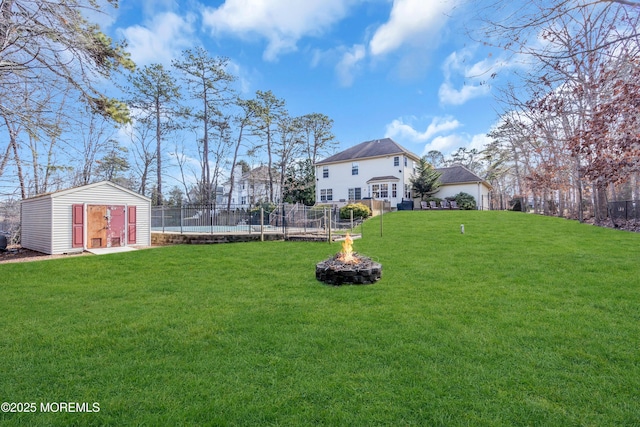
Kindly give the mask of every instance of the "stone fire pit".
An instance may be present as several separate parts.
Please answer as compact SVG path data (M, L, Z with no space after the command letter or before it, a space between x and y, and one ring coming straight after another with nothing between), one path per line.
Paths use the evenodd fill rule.
M345 240L342 244L343 248L341 252L326 260L316 264L316 279L325 283L337 286L348 283L353 284L369 284L377 282L381 278L382 268L381 264L373 261L369 258L353 252L352 247L352 238L347 234Z

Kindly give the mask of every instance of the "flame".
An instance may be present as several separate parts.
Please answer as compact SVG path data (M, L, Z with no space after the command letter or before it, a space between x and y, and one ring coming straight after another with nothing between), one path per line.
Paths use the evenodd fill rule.
M356 263L360 260L353 256L353 240L347 232L345 239L342 244L342 250L338 257L339 260L345 263Z

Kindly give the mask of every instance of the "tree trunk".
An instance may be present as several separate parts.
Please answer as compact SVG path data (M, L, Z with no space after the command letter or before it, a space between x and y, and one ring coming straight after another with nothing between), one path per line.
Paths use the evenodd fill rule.
M160 100L156 98L155 110L156 122L156 140L157 150L156 154L157 160L157 205L163 205L162 186L162 168L161 133L161 119L160 104ZM145 181L146 179L146 170L145 172ZM144 186L144 180L143 183Z

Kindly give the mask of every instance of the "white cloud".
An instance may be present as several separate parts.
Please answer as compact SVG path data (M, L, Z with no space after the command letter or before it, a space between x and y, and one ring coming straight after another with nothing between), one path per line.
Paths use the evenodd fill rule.
M486 84L480 85L469 85L465 84L459 89L454 88L450 82L446 81L439 87L439 99L442 104L453 105L461 105L474 98L486 95L491 91L490 86Z
M336 66L336 70L340 83L344 86L349 86L353 83L354 75L357 71L359 63L364 59L366 52L364 45L358 45L354 45L354 46L343 54L342 58Z
M491 141L492 143L492 139L485 134L477 134L472 136L471 141L466 147L468 149L475 149L479 151L482 151Z
M406 44L426 46L428 40L438 33L443 27L448 19L447 14L458 4L457 0L447 2L442 1L408 0L394 0L389 20L377 29L370 42L370 51L374 56L386 54L395 50Z
M420 155L424 155L433 150L437 150L444 154L445 156L463 147L469 150L476 149L479 151L483 150L486 145L491 140L484 134L469 135L464 133L439 136L433 139L430 143L426 144Z
M464 135L460 134L454 134L450 135L444 136L439 136L435 138L428 144L426 144L421 154L424 155L430 151L434 150L439 151L445 155L454 150L462 146L466 146L468 142Z
M268 43L263 58L270 61L276 60L279 55L296 50L298 40L306 36L315 36L320 35L329 27L346 16L348 7L356 0L309 0L301 1L279 0L227 0L218 8L206 8L203 12L203 25L209 28L214 35L225 34L230 34L245 38L251 36L257 36L267 39Z
M425 142L437 134L454 130L461 126L459 121L451 117L435 117L424 131L417 131L412 125L405 123L402 118L393 120L391 123L386 126L386 137L396 138L413 142Z
M470 63L473 57L473 53L470 49L466 48L463 50L451 53L445 60L442 67L444 77L444 81L439 88L439 99L441 104L452 105L461 105L474 98L486 95L491 92L491 87L487 84L486 79L490 78L492 67L496 62L488 59L484 59L474 63ZM464 80L459 89L454 86L453 80L460 80Z
M394 120L386 126L386 130L385 137L393 138L402 144L425 144L421 152L421 156L426 154L430 151L435 150L447 155L461 147L468 149L473 149L482 150L490 140L485 134L478 134L472 135L462 132L454 132L463 126L458 120L450 116L433 117L424 130L419 130L412 122L418 120L413 117L404 119L400 118Z
M522 60L522 55L514 55L508 60L504 57L494 57L490 54L478 61L473 62L477 49L465 48L459 51L453 52L443 62L442 68L444 80L439 89L439 99L441 104L450 105L461 105L474 98L488 95L491 91L490 81L502 74L518 68L523 69L527 67L526 63Z
M128 41L128 49L134 62L139 65L147 65L151 63L159 63L168 65L172 59L177 57L181 51L192 46L193 42L192 35L193 31L192 24L193 16L182 17L170 12L155 15L145 26L137 25L118 30L120 34Z

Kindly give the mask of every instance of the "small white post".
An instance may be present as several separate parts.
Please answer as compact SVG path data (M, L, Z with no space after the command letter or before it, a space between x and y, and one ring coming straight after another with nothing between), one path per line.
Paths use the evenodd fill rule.
M464 234L465 232L464 224L461 224L460 229L461 234Z

